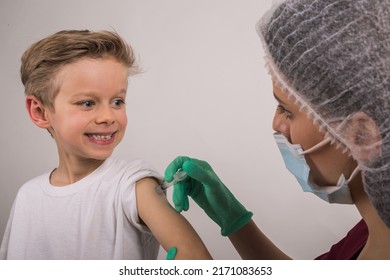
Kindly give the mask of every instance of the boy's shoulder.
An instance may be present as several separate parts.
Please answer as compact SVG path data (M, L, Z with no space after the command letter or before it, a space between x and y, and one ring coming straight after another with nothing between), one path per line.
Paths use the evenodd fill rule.
M49 181L50 173L52 172L46 172L31 179L27 181L22 185L21 189L23 188L33 187L37 187L42 184L46 181Z
M112 166L114 166L114 172L119 172L126 177L130 176L134 178L132 179L138 180L145 177L154 177L162 182L163 178L150 163L142 159L139 159L128 161L121 159L116 158L112 158L110 164Z
M110 157L104 163L88 176L82 180L84 183L98 180L102 180L106 178L111 178L114 180L118 180L117 182L131 181L134 182L146 177L154 177L159 181L163 181L163 178L150 163L142 159L139 159L128 161L122 159ZM26 196L36 195L41 192L54 191L50 183L50 171L26 181L20 188L17 195L28 195Z
M20 188L18 192L18 195L22 194L26 195L31 194L36 194L38 190L41 190L42 186L47 182L49 182L50 172L45 172L47 173L42 174L31 179L25 182Z

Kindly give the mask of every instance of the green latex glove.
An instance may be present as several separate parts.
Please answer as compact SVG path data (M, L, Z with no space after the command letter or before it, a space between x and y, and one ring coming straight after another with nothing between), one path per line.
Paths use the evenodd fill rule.
M239 202L218 177L207 162L196 159L181 156L177 158L169 164L165 171L165 181L171 182L176 171L181 168L187 173L187 178L184 180L175 184L173 192L173 201L176 211L180 212L189 210L189 203L188 196L190 196L206 213L212 220L220 226L222 235L227 236L235 232L240 229L250 221L253 213L246 210L244 206Z
M174 260L177 254L177 249L176 247L172 247L167 251L166 260Z

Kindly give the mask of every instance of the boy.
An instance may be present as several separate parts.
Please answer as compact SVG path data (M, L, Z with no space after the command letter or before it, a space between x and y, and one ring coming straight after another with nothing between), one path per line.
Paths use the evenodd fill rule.
M19 191L14 203L1 247L0 259L156 259L160 242L166 251L173 246L178 248L176 259L211 259L210 255L199 237L187 221L172 208L164 195L156 192L157 185L161 183L161 177L142 161L125 162L111 157L113 151L123 138L127 122L125 104L128 76L137 73L137 68L132 50L116 33L105 31L101 32L79 31L74 30L58 32L33 44L22 56L21 76L25 89L27 110L34 124L48 131L57 144L60 165L51 172L40 176L24 184Z

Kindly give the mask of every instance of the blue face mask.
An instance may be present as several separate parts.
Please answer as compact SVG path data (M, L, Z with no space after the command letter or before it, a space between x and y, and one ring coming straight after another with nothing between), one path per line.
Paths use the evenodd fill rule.
M299 144L291 144L283 134L275 132L274 137L281 153L287 168L297 179L304 192L311 192L329 203L349 204L353 204L353 202L348 185L348 184L359 171L358 166L347 181L343 175L341 175L336 186L319 186L309 180L310 168L307 163L304 155L317 149L330 142L330 139L326 139L313 147L305 151L302 148Z

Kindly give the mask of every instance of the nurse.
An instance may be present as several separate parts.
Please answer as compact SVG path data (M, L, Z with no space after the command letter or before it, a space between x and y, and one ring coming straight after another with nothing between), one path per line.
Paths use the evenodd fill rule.
M350 230L342 240L330 248L329 252L319 252L318 259L390 259L390 0L286 0L260 19L256 27L265 51L267 65L273 84L273 94L278 103L273 121L274 137L287 167L295 176L304 191L308 191L330 203L355 204L363 219ZM289 259L288 255L282 251L265 236L252 219L252 214L232 194L206 161L180 156L171 162L165 172L165 181L170 182L177 170L181 169L187 173L187 179L174 185L173 200L177 211L189 210L189 196L193 199L221 229L221 234L228 237L243 259Z

